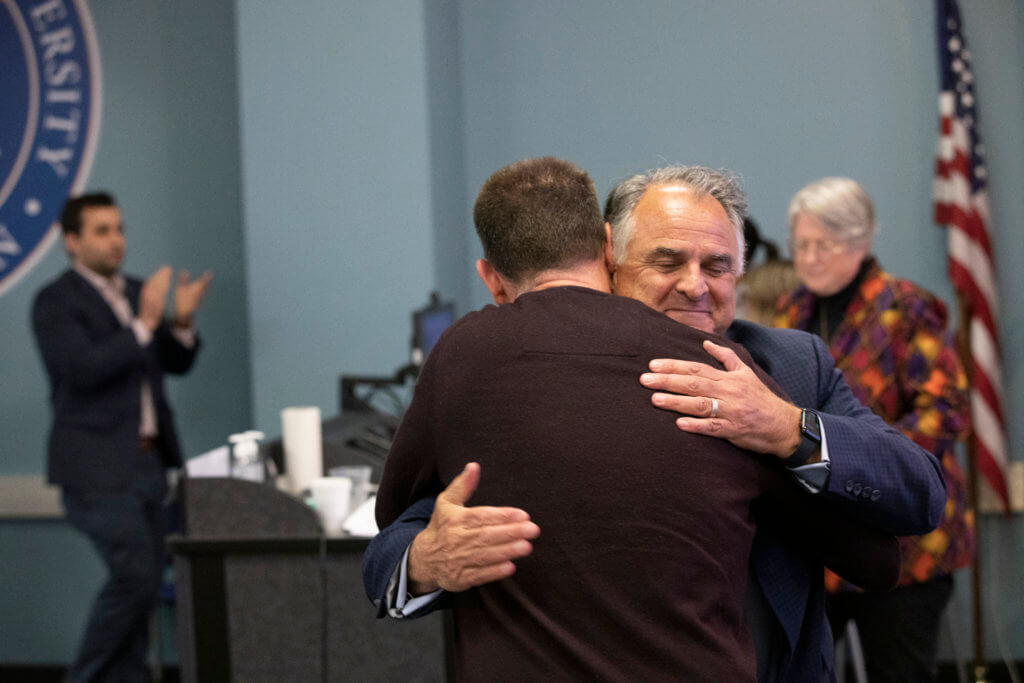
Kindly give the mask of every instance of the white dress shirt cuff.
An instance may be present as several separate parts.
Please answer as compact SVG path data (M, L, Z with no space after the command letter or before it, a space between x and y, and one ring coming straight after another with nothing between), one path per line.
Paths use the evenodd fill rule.
M193 325L185 328L171 325L171 333L179 343L187 349L191 349L195 347L195 343L196 331Z
M387 606L388 615L393 618L400 619L412 616L438 599L443 594L443 589L439 589L433 592L420 596L412 597L408 591L408 557L411 546L406 549L400 564L395 570L388 584L385 598Z
M132 320L131 327L136 339L140 346L145 347L152 341L153 333L140 319L136 318Z
M820 445L821 457L820 462L808 464L791 469L798 482L811 493L818 494L826 488L831 471L831 467L824 424L819 420L821 441Z

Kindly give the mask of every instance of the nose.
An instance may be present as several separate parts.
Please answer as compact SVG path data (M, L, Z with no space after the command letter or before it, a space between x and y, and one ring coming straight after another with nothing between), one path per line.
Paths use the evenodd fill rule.
M825 253L824 249L816 243L811 243L801 249L793 249L793 258L795 263L799 263L813 265L823 260Z
M680 272L680 276L676 283L676 290L684 295L691 300L696 301L705 295L709 290L703 271L699 264L691 264L684 268Z

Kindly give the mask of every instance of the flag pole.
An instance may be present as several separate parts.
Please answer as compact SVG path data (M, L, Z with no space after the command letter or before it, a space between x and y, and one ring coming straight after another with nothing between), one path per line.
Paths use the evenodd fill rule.
M966 456L968 487L968 508L973 512L975 539L975 552L972 564L971 580L972 598L973 653L972 683L987 683L987 667L984 651L984 640L981 579L981 540L979 506L979 482L973 420L969 422L966 444ZM957 345L961 363L968 378L969 386L972 379L972 366L973 360L971 354L970 309L968 301L962 293L957 292L958 314Z

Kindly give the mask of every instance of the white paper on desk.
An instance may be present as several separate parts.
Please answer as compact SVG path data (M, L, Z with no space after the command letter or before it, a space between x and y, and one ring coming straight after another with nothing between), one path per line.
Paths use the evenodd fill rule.
M208 477L230 477L230 450L228 446L222 446L186 460L186 476L199 478Z
M371 496L356 508L346 519L343 527L345 531L354 536L369 537L376 536L379 530L375 520L375 496Z

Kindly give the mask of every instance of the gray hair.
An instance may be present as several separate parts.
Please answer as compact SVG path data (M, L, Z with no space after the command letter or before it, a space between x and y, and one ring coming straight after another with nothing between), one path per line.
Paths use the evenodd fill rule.
M791 234L795 226L797 218L800 213L810 214L839 239L862 244L869 243L875 230L875 219L873 203L868 193L854 180L841 177L827 177L809 184L796 193L790 203L788 210L788 222Z
M743 272L744 237L743 222L747 209L747 201L735 175L725 170L716 171L707 167L677 165L662 168L635 175L618 183L608 195L605 206L605 220L610 224L615 264L621 264L625 258L626 248L635 231L634 209L648 189L658 186L686 186L696 194L714 198L723 208L735 230L739 251L737 276Z

